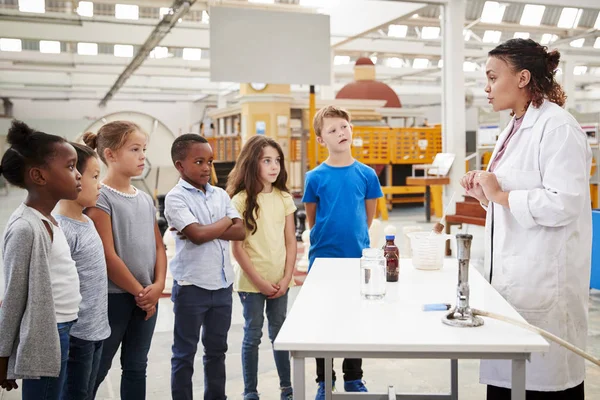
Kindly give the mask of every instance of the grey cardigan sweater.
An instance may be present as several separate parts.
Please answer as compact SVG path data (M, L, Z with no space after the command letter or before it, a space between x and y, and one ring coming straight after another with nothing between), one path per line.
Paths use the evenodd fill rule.
M58 377L60 372L61 352L54 307L49 268L50 255L52 242L45 225L35 213L22 203L10 217L5 231L3 243L3 252L5 287L4 299L0 308L0 357L9 357L7 378L12 379L50 377Z

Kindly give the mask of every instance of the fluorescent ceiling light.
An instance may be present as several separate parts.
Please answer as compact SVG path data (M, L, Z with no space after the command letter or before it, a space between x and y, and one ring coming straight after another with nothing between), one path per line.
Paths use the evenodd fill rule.
M76 10L78 15L86 17L93 17L93 13L94 7L93 2L87 1L80 1L78 4L77 10Z
M476 71L478 66L477 65L476 63L468 61L465 61L463 65L463 71L466 72L472 72Z
M520 23L521 25L534 26L539 26L543 17L545 9L545 6L539 5L535 5L527 4L524 8L521 18Z
M335 56L334 59L334 65L342 65L349 64L350 62L350 56Z
M558 38L558 36L554 34L551 34L547 33L542 35L541 42L539 42L543 45L546 45L551 43L557 40Z
M388 28L388 36L393 37L406 37L408 29L408 26L404 25L390 25Z
M411 66L415 69L424 69L429 67L429 65L430 61L427 59L420 58L415 58L413 61L413 65Z
M574 75L583 75L587 73L588 67L586 66L575 66L573 71Z
M569 29L576 28L578 24L581 17L583 11L582 9L566 7L562 10L557 26L561 28L565 28Z
M98 44L96 43L90 43L81 42L77 43L77 50L78 54L83 55L97 55L98 53Z
M374 65L375 63L376 65L378 58L377 56L371 56L370 58Z
M438 62L438 68L443 68L443 61L441 58Z
M424 39L436 39L439 37L440 31L440 27L423 27L421 31L421 38Z
M115 46L114 44L114 56L119 57L124 57L129 58L133 57L133 54L134 50L132 45L120 45L116 44Z
M120 19L135 20L139 20L139 6L135 5L125 4L115 4L115 18Z
M528 39L530 38L530 33L528 32L515 32L513 38Z
M168 48L166 47L157 46L150 52L149 56L150 58L159 59L170 57L169 56Z
M205 24L208 24L210 19L209 16L208 12L205 10L203 10L202 13L201 22Z
M501 31L496 31L488 30L484 32L484 35L482 39L484 43L499 43L502 33Z
M506 5L493 1L486 1L480 18L481 22L488 23L498 23L502 22L503 17L506 7Z
M15 52L21 52L22 50L22 43L20 39L19 39L0 38L0 51Z
M599 49L600 47L600 37L596 38L594 45L594 49L595 48Z
M52 54L60 54L61 50L61 45L59 41L51 41L41 40L39 44L40 51L41 53Z
M184 60L189 60L196 61L201 60L201 49L197 48L184 48L183 51L183 56L182 56Z
M45 0L20 0L18 1L19 7L19 11L23 12L40 13L45 13Z
M402 68L404 63L403 60L397 57L391 57L393 58L389 58L386 60L386 64L388 67L395 68Z
M570 46L572 47L579 48L583 47L585 40L585 38L579 38L581 39L577 39L570 42Z

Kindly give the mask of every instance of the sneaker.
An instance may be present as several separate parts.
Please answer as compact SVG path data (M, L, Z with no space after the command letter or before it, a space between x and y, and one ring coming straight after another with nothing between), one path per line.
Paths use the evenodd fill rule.
M368 392L368 391L362 380L355 380L351 381L345 381L344 384L344 388L346 392Z
M315 400L324 400L325 398L325 386L324 382L318 382L318 390L316 395ZM335 382L334 380L332 387L332 391L335 391Z
M259 394L257 393L249 393L244 395L244 400L259 400Z
M281 390L280 400L293 400L293 389L290 387Z

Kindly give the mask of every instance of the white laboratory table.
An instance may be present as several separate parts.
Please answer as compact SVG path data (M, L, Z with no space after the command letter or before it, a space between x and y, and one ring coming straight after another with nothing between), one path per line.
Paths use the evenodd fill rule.
M442 270L424 271L415 269L409 259L400 259L400 281L388 284L385 300L365 300L360 296L360 259L322 259L315 261L289 314L274 343L274 349L290 351L293 359L293 385L295 399L305 399L305 358L325 358L326 399L353 399L359 394L331 392L331 380L332 358L451 359L451 394L428 394L396 395L392 386L386 394L362 393L365 399L458 399L458 359L512 359L512 400L525 400L525 384L526 362L532 352L547 352L550 345L539 335L503 322L486 318L483 326L475 328L460 328L447 326L440 320L446 312L423 312L422 305L433 303L455 303L458 275L457 259L446 259ZM470 306L525 321L474 268L469 268Z

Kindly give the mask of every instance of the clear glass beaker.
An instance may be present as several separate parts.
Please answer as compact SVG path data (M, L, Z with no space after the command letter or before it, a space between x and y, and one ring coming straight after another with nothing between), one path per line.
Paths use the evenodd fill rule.
M362 250L362 257L360 261L360 285L361 295L366 299L372 300L384 298L386 293L386 261L383 250L378 248L368 248Z

